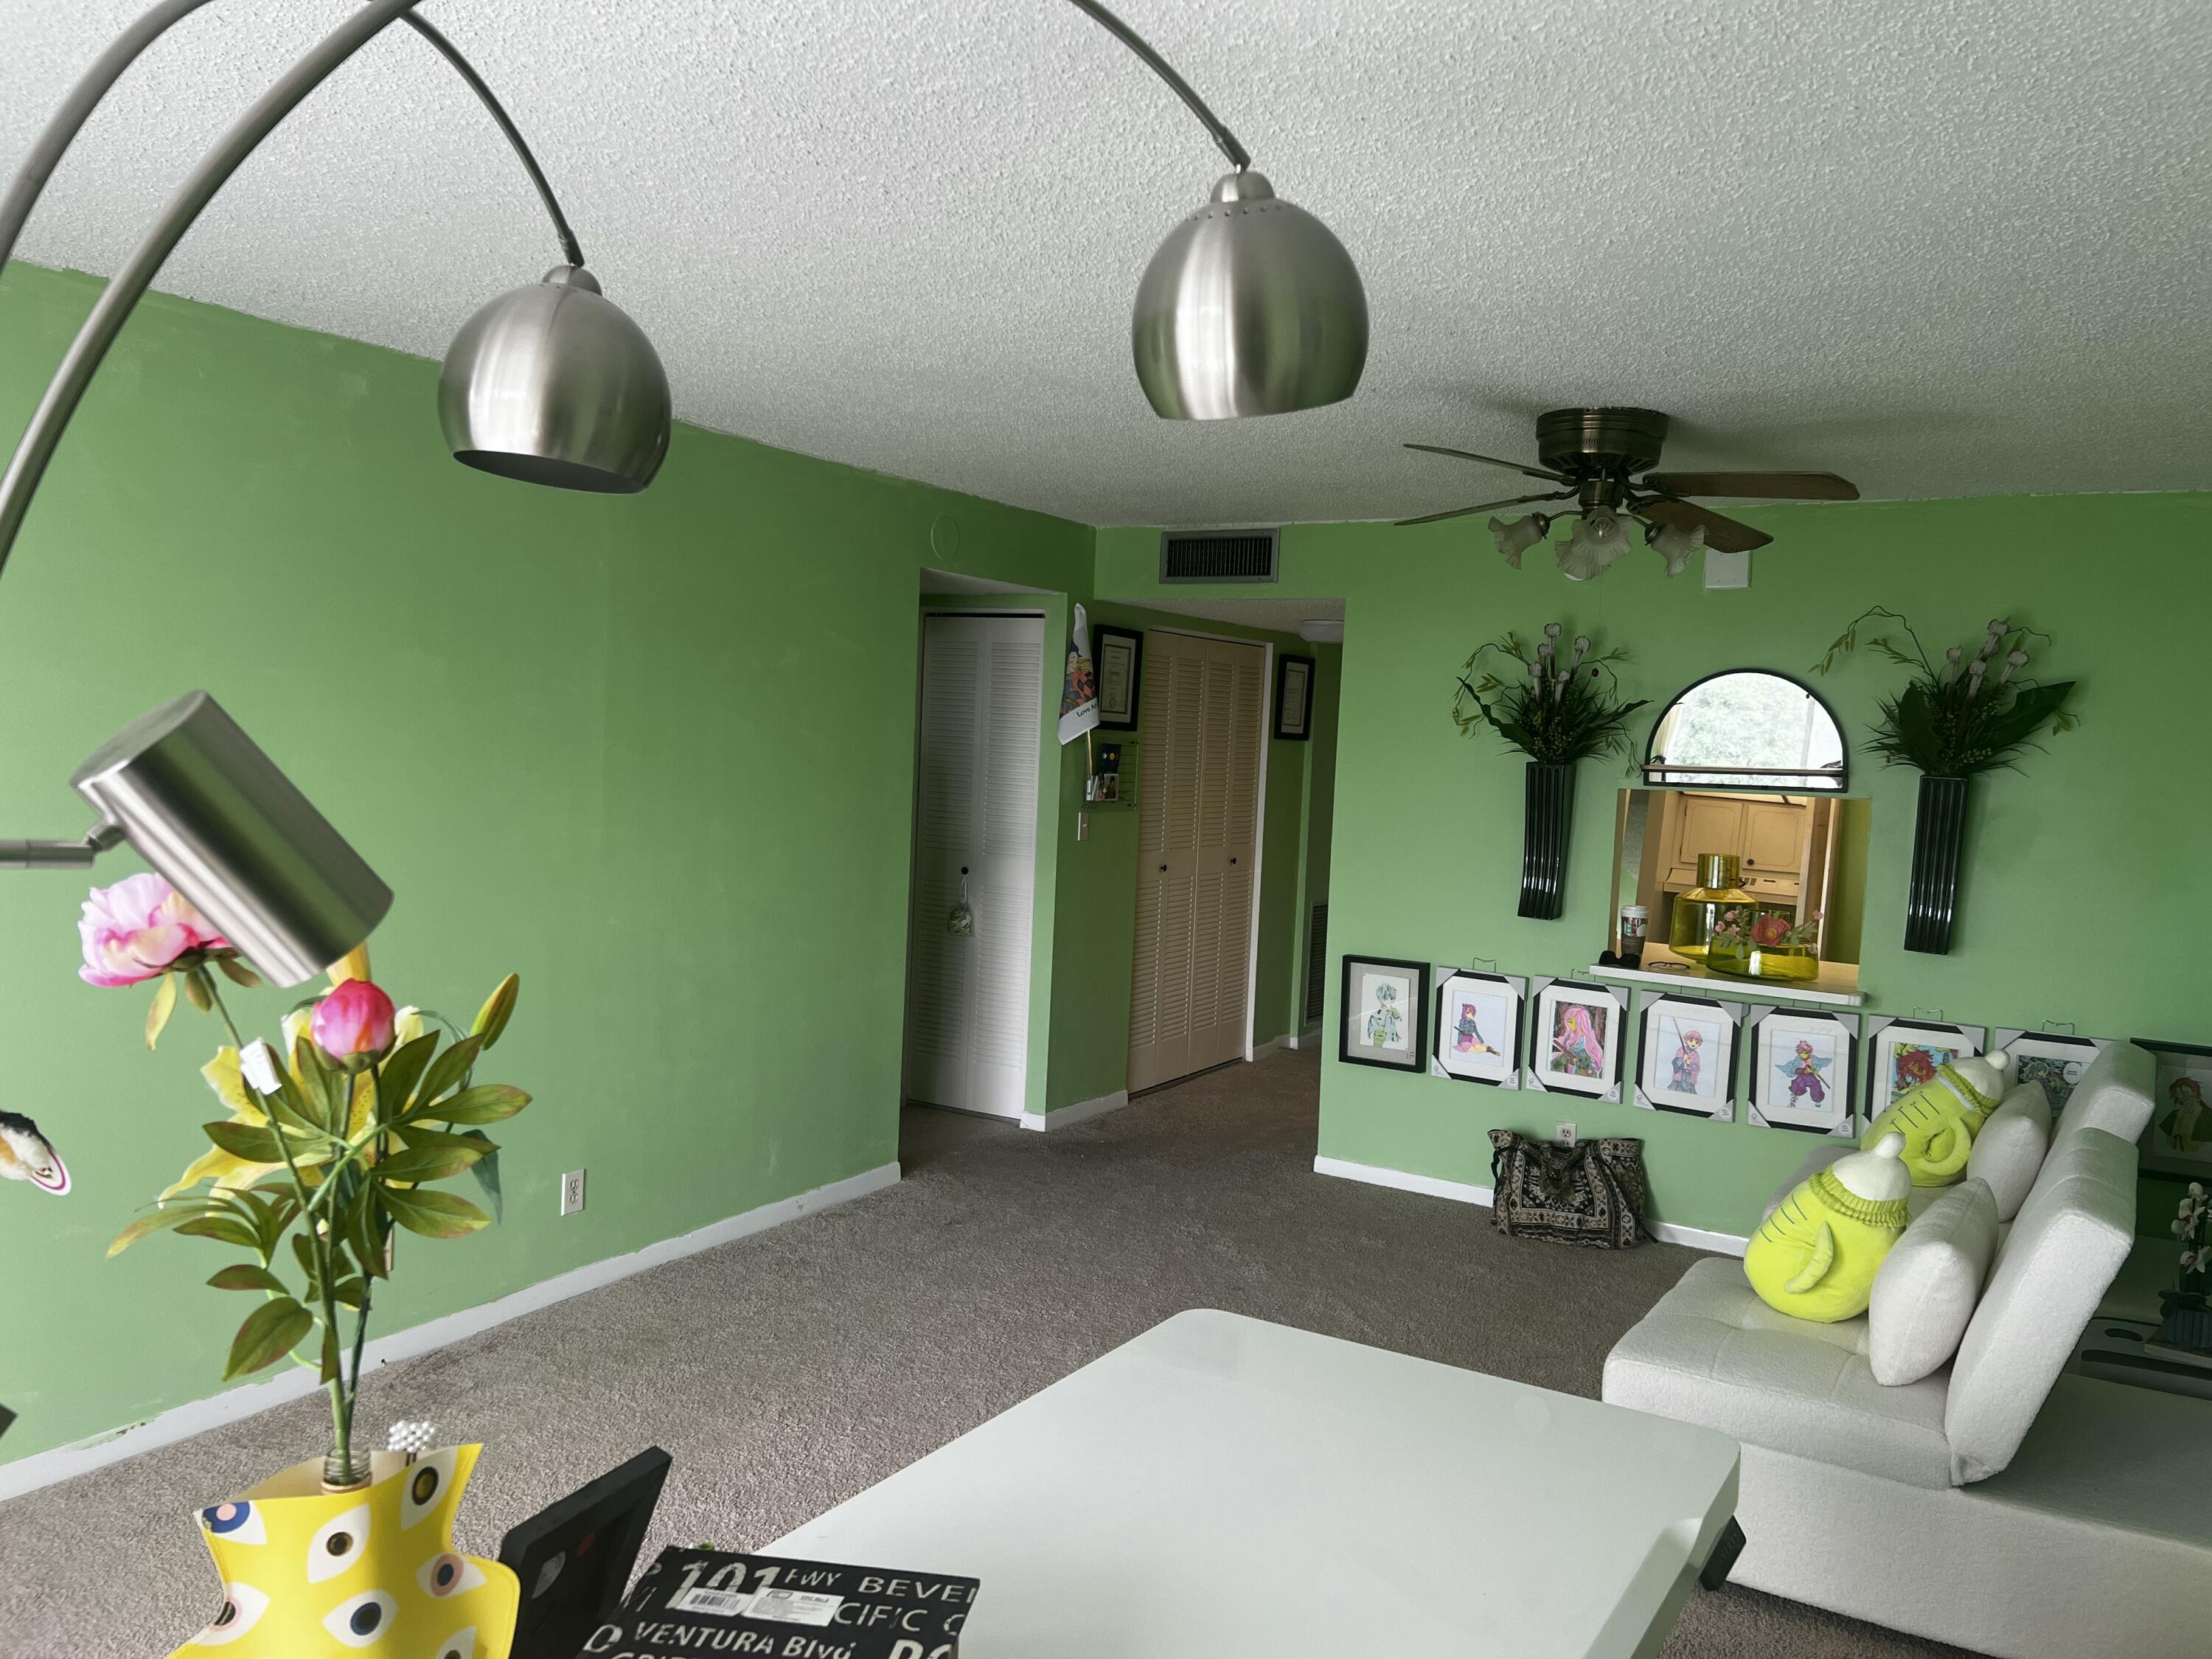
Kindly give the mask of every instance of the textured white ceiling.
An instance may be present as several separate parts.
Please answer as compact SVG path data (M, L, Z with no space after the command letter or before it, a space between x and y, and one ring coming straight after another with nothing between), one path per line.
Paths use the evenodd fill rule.
M1211 426L1158 422L1127 366L1127 315L1146 258L1221 169L1200 129L1130 55L1059 0L438 0L425 8L477 60L538 148L606 289L659 343L684 416L708 427L1100 523L1219 523L1401 516L1507 493L1509 477L1396 447L1409 438L1522 456L1534 413L1565 403L1638 402L1679 417L1669 463L1832 467L1877 497L2212 486L2202 407L2212 374L2212 5L2184 0L1129 0L1124 9L1236 128L1282 192L1329 222L1365 273L1375 327L1364 388L1350 404L1293 416ZM161 286L260 314L435 356L474 306L551 264L556 250L520 173L459 82L417 39L396 28L345 69L252 161L173 259ZM40 262L111 271L189 159L343 10L348 0L218 0L143 61L58 175L22 251ZM11 167L69 80L147 0L0 0L0 163Z

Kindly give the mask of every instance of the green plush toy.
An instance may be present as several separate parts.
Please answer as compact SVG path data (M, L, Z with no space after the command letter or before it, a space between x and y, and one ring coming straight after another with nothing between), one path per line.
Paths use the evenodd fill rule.
M1916 1187L1946 1187L1963 1179L1974 1138L2003 1097L2008 1055L1998 1049L1988 1054L1942 1064L1935 1077L1896 1099L1870 1126L1861 1145L1870 1149L1883 1135L1895 1132L1905 1138L1904 1160Z
M1877 1269L1909 1222L1905 1197L1913 1181L1900 1157L1905 1138L1893 1132L1883 1136L1871 1150L1850 1154L1799 1184L1769 1215L1749 1242L1745 1259L1746 1274L1760 1297L1782 1313L1818 1322L1836 1322L1866 1311Z

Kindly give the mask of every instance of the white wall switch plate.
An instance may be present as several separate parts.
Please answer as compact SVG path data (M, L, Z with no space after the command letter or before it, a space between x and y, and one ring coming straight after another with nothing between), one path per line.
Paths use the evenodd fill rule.
M1749 550L1731 552L1707 547L1704 552L1704 585L1708 589L1742 589L1750 586L1750 553Z
M1571 1121L1556 1124L1555 1139L1559 1146L1571 1147L1576 1146L1578 1139L1577 1125Z
M586 1172L581 1169L566 1173L562 1176L560 1214L565 1216L583 1211L586 1202Z

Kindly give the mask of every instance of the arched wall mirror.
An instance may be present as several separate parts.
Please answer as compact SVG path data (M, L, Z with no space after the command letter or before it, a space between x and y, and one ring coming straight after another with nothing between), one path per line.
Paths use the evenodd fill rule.
M1779 673L1747 670L1721 672L1695 683L1675 697L1656 722L1642 769L1649 786L1714 789L1747 789L1789 793L1843 793L1848 784L1847 753L1839 726L1825 703L1811 690Z

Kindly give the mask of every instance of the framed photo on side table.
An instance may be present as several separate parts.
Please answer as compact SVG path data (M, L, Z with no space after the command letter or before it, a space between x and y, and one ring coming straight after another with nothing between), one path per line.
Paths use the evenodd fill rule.
M1343 960L1340 1060L1419 1074L1425 1070L1428 1055L1428 991L1431 971L1429 963L1347 955Z
M1755 1004L1751 1010L1750 1067L1747 1087L1752 1124L1843 1138L1852 1134L1853 1070L1857 1044L1858 1017Z
M2140 1166L2144 1173L2187 1179L2212 1181L2212 1047L2138 1037L2136 1044L2152 1052L2156 1062L2151 1120L2142 1139Z
M1274 738L1303 742L1310 738L1310 712L1316 662L1314 658L1281 653L1277 659Z
M2089 1065L2108 1044L2107 1040L2014 1028L1999 1028L1992 1033L1992 1047L2009 1054L2015 1061L2018 1081L2042 1084L2055 1119L2061 1112Z
M1621 1050L1626 1038L1626 1014L1620 993L1604 985L1539 976L1534 978L1526 1074L1528 1087L1617 1103L1620 1097Z
M1143 641L1141 634L1107 625L1092 623L1091 629L1099 708L1098 729L1127 732L1138 729Z
M1734 1121L1735 1110L1735 1073L1736 1039L1744 1005L1667 994L1640 1000L1638 1057L1632 1103L1637 1107L1723 1121Z
M1982 1029L1880 1015L1869 1017L1866 1024L1866 1083L1863 1121L1869 1126L1899 1096L1935 1078L1941 1066L1956 1060L1978 1056L1982 1051Z
M1440 969L1430 1074L1507 1089L1519 1089L1520 1031L1526 979L1472 970Z

